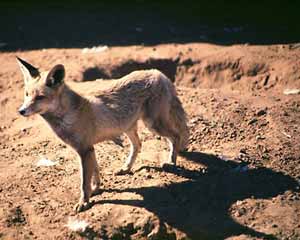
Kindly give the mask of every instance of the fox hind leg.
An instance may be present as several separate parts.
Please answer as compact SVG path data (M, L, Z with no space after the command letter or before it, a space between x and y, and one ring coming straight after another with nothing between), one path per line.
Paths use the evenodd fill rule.
M169 146L169 155L167 161L162 164L163 166L166 165L176 165L177 153L178 155L179 149L179 143L180 139L179 134L178 134L170 127L165 126L167 125L160 125L162 124L154 126L155 131L160 135L164 137L168 140Z
M116 172L116 175L120 175L127 174L129 173L135 161L137 156L140 151L141 147L141 143L137 132L137 124L129 130L125 132L125 133L129 139L130 143L130 152L128 157L123 166L120 170Z
M179 151L178 149L178 145L179 141L177 136L173 134L173 135L166 137L169 143L169 156L167 162L164 163L169 164L176 165L176 161L178 152Z
M160 117L154 120L152 119L144 119L145 124L149 130L167 139L169 144L169 156L167 161L162 164L163 166L166 165L176 165L177 153L178 155L179 149L180 137L176 130L174 130L174 129L164 117Z

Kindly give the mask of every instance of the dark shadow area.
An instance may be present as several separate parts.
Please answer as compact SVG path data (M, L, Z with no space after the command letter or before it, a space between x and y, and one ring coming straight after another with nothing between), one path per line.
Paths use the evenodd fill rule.
M177 69L178 61L170 59L159 59L149 58L147 61L141 62L132 59L124 62L116 66L104 66L94 67L86 69L83 73L83 81L89 81L101 78L106 79L110 79L119 78L124 76L136 70L157 69L163 72L171 81L175 80L176 71Z
M181 1L177 0L169 1L132 0L128 1L99 1L95 0L85 1L74 0L70 1L43 1L31 0L25 1L17 0L13 1L3 0L0 4L0 25L1 29L0 44L0 51L11 51L50 48L79 48L103 45L113 46L120 45L152 45L166 43L180 43L203 42L226 45L237 44L273 44L294 43L300 40L300 31L298 25L298 12L300 4L297 0L283 1L273 1L269 0L261 1L240 1L232 0L228 1L218 0L206 1L202 0L196 1Z
M161 186L153 187L133 188L121 190L117 189L107 189L104 191L121 192L134 192L141 195L144 200L102 200L93 204L99 204L108 203L130 205L143 207L157 215L161 221L186 233L190 239L224 239L231 236L245 234L266 239L277 239L275 236L266 234L244 226L235 221L229 214L229 210L232 204L239 200L243 200L248 198L257 199L266 199L271 198L283 193L287 190L295 190L297 185L296 181L292 178L279 172L275 172L267 168L250 169L246 172L239 172L233 171L239 164L232 162L222 160L213 155L209 155L198 152L188 152L183 155L187 160L203 164L207 166L207 173L192 171L180 167L167 169L166 171L185 177L189 180L179 183L175 183L161 187ZM163 171L159 168L153 168L158 171Z
M82 78L83 81L91 81L97 79L107 79L111 78L109 74L105 73L105 69L94 67L90 67L92 68L86 68L88 69L84 70Z

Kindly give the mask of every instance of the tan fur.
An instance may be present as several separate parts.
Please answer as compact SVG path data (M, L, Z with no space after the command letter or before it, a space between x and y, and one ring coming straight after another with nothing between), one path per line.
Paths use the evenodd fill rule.
M76 211L81 211L86 206L93 191L97 191L100 183L98 168L93 145L101 141L114 139L125 132L131 143L130 155L121 169L116 174L125 174L129 172L141 148L141 144L137 131L137 120L142 119L147 127L154 132L167 138L170 143L170 155L167 164L176 164L176 159L178 152L184 150L188 142L189 133L186 121L186 115L172 83L166 76L157 70L136 71L114 81L114 85L108 89L96 92L94 96L81 96L68 87L63 81L64 75L64 69L62 65L58 65L48 72L40 72L36 73L35 68L19 58L19 60L25 81L25 101L19 112L26 116L38 113L44 118L59 137L77 151L80 157L81 163L81 198L76 207ZM43 95L42 99L35 100L37 95Z

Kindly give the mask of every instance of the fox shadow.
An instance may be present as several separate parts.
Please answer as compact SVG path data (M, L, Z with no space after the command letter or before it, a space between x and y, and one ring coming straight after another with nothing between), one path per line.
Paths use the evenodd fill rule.
M104 191L121 192L133 192L141 195L144 200L101 200L94 203L95 204L111 203L116 204L131 205L145 208L158 216L160 221L180 230L186 234L189 239L224 239L227 237L244 234L265 239L277 239L275 236L256 231L237 222L230 216L229 211L232 204L239 200L243 200L248 198L257 199L266 199L274 197L288 190L296 189L297 184L294 179L282 173L274 171L270 169L262 167L245 171L238 171L240 164L230 161L225 161L215 156L197 152L186 152L183 156L186 160L196 162L207 166L207 172L203 173L195 170L188 170L180 167L165 169L164 170L184 177L188 180L180 183L174 183L164 186L156 186L137 188L130 188L121 190L115 189L104 190ZM159 168L154 168L158 171L164 171Z

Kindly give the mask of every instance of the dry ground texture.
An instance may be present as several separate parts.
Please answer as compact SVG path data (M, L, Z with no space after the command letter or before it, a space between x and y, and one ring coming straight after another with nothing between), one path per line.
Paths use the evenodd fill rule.
M68 49L51 49L0 53L0 200L0 239L191 239L195 240L208 239L300 239L300 94L287 95L282 92L287 89L300 89L300 50L298 45L289 44L285 45L251 46L245 44L229 46L222 46L211 44L170 44L151 46L110 47L96 50ZM167 143L145 129L142 124L139 126L143 147L134 167L132 175L117 176L113 174L122 164L129 150L126 137L123 148L111 142L100 143L95 146L97 158L101 171L101 185L102 193L92 198L93 204L89 210L78 214L74 213L73 206L78 199L80 182L79 163L75 153L67 146L58 140L39 116L24 118L18 115L17 110L23 99L23 80L15 59L17 55L36 65L46 69L63 62L67 70L66 82L79 91L91 91L95 88L106 88L111 80L89 81L98 78L116 78L137 69L158 68L175 82L179 95L188 114L191 133L188 151L178 158L178 167L162 170L159 163L167 156ZM75 220L86 222L80 231L71 230L69 226ZM38 166L38 161L43 158L53 161L53 166Z

